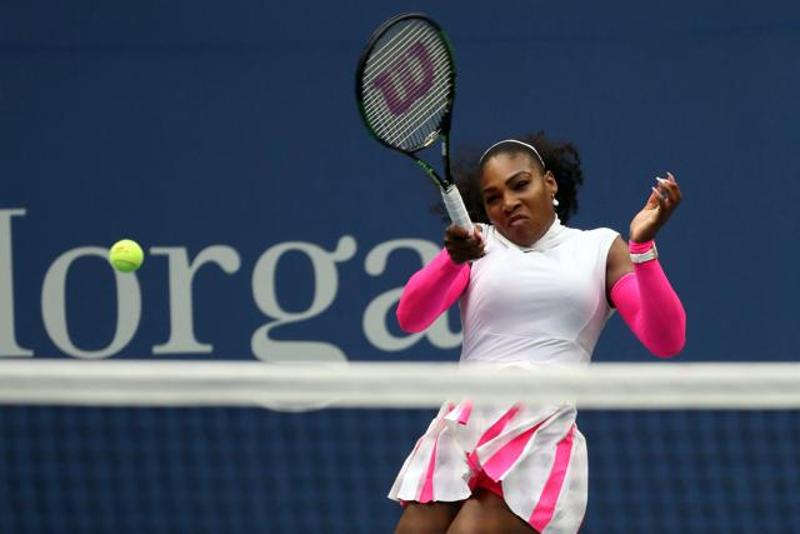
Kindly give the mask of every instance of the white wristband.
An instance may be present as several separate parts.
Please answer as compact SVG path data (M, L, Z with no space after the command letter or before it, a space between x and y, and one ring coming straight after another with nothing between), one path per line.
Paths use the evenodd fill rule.
M652 248L642 253L630 253L631 261L635 264L639 264L654 260L658 258L658 252L655 243L653 243Z

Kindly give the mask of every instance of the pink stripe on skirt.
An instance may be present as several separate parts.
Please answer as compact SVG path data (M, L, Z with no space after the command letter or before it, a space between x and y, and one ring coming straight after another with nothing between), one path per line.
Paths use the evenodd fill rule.
M495 438L502 432L510 421L520 410L520 405L515 404L489 428L483 433L478 442L476 448Z
M529 520L529 524L540 533L544 530L552 519L557 501L561 491L571 456L575 426L573 425L566 436L558 443L553 465L550 473L538 502Z
M419 498L419 503L427 503L433 501L434 497L433 492L433 479L435 470L438 439L434 443L423 486Z
M542 425L544 420L514 438L507 444L499 450L484 463L483 470L488 476L494 480L499 480L521 455L531 438Z
M469 421L473 407L472 401L464 401L463 406L458 418L458 423L462 425L466 425Z

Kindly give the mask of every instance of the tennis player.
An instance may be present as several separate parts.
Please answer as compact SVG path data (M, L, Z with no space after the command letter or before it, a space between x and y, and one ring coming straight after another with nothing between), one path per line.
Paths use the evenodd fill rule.
M488 148L480 158L476 170L459 185L472 216L478 224L474 234L453 225L446 230L443 251L408 281L396 312L401 327L408 332L421 332L458 300L464 335L460 361L465 365L475 362L532 368L536 364L561 365L588 364L599 335L615 308L639 340L655 355L669 358L684 348L686 315L660 264L654 238L681 201L681 190L672 174L657 178L642 209L632 219L627 243L612 229L579 230L563 225L577 207L576 193L583 180L578 153L573 145L552 143L541 133L521 139L502 140ZM580 529L587 503L587 452L584 438L575 425L576 409L572 404L483 406L464 401L443 405L404 463L388 496L404 505L396 534L536 533L543 534L574 534Z

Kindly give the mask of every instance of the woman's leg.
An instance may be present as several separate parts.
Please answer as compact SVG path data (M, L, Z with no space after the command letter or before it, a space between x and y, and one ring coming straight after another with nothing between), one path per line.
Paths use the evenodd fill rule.
M456 502L434 502L423 504L415 502L408 502L395 530L395 534L445 534L451 523L458 513L463 501Z
M481 491L464 502L457 515L446 532L446 534L536 534L535 530L527 523L509 509L504 500L490 491Z

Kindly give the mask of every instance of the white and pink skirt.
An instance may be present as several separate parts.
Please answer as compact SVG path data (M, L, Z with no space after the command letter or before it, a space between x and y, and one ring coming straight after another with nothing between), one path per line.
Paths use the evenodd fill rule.
M465 500L479 489L489 490L502 497L513 512L527 522L540 534L574 534L580 528L586 508L588 488L587 455L584 438L575 425L576 410L570 405L528 406L522 404L500 407L473 406L470 401L443 405L404 463L389 493L389 498L401 502L449 502Z

